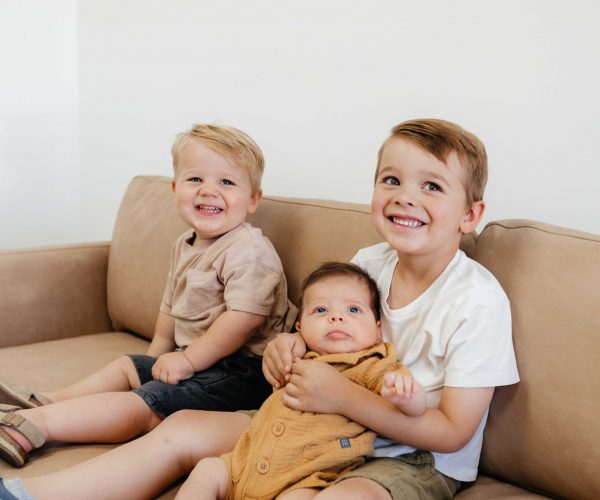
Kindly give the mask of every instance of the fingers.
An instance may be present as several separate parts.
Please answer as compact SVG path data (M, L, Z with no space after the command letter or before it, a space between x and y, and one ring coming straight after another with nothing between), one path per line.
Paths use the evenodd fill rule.
M415 394L416 387L415 386L415 382L412 376L400 373L390 372L385 375L382 393L385 397L391 397L412 398Z
M294 347L294 336L286 333L280 334L268 344L263 355L263 373L268 382L275 388L279 388L285 385L289 379L289 375L291 371L292 359L292 351Z
M299 410L300 408L300 403L298 399L286 393L283 393L282 397L284 403L286 407L293 409Z
M152 368L152 372L153 379L172 385L176 385L180 382L181 378L177 374L173 373L168 370L163 368L156 362Z

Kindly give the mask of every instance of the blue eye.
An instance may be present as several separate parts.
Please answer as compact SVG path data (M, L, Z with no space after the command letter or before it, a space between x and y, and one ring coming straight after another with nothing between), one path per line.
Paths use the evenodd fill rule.
M360 311L359 307L355 306L350 306L348 309L350 313L354 314L358 314Z
M228 185L234 185L236 184L232 181L228 179L223 179L222 182L223 184Z
M428 191L442 191L441 187L437 184L433 182L426 182L424 188Z
M188 179L188 181L196 183L202 182L202 179L199 177L192 177Z
M388 177L384 177L382 181L384 184L393 185L400 185L400 183L398 179L396 177L392 176L386 176Z

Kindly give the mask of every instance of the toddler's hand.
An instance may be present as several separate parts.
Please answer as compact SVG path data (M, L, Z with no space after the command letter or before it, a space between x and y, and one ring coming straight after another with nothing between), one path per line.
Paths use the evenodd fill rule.
M300 334L296 333L292 334L287 333L283 333L278 335L268 343L263 354L263 361L262 365L263 373L266 379L273 387L277 389L284 386L290 379L293 358L301 358L306 352L306 345Z
M194 374L194 370L190 362L183 352L179 351L162 354L162 355L158 357L152 368L152 374L153 378L169 384L176 385L181 381L189 378Z

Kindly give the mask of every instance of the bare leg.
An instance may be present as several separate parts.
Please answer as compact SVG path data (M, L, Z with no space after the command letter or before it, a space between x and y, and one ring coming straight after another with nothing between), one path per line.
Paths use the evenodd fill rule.
M310 500L316 497L316 496L321 490L314 488L299 488L292 491L288 493L284 493L276 498L278 500Z
M43 393L42 394L52 401L56 402L91 394L108 392L125 391L136 388L140 386L140 381L132 361L128 356L122 356L98 371L81 380L67 387Z
M333 485L321 491L316 497L320 500L336 500L340 498L362 500L391 500L391 494L383 487L374 481L364 478L349 478Z
M158 425L162 421L147 405L141 397L131 392L111 392L113 393L96 394L68 400L40 407L17 411L25 418L35 426L48 441L77 442L122 442L149 431ZM31 448L29 442L17 431L3 427L5 431L10 433L28 452Z
M227 492L229 479L229 474L226 463L223 459L217 457L203 458L195 467L190 475L180 489L176 497L177 500L220 500L224 498Z
M122 498L135 499L145 499L155 497L166 487L177 479L190 472L201 458L220 455L232 450L237 440L250 421L250 417L242 413L207 412L194 410L184 410L171 415L151 432L137 439L87 461L51 474L24 479L24 483L34 497L49 500L61 500L65 498L85 498L91 500Z

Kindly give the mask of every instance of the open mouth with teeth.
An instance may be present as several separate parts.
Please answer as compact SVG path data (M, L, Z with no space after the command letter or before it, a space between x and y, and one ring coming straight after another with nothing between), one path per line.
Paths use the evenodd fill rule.
M217 214L223 212L223 209L222 209L218 207L206 205L196 205L195 208L196 210L205 214Z
M426 224L416 219L408 218L400 218L391 216L387 218L395 224L405 227L412 228L417 228Z

